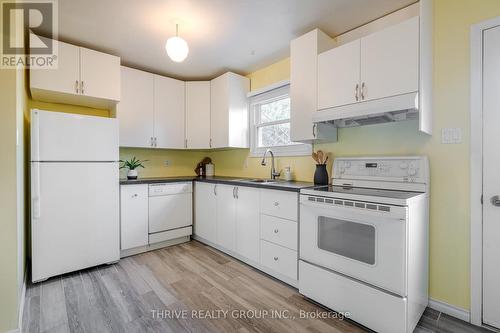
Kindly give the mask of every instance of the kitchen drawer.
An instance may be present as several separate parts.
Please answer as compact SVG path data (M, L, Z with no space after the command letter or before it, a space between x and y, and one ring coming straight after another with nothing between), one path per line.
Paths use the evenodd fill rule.
M263 240L260 241L261 247L261 265L283 275L295 280L297 279L297 252L281 246Z
M300 260L299 267L300 280L299 281L299 293L335 311L350 312L349 318L377 332L398 333L412 331L413 327L407 331L407 299L390 294L339 274L327 270Z
M269 190L261 190L261 213L269 215L287 219L297 221L298 205L298 197L297 193L275 190Z
M286 247L292 250L297 251L298 236L297 226L297 222L262 214L261 217L261 239Z

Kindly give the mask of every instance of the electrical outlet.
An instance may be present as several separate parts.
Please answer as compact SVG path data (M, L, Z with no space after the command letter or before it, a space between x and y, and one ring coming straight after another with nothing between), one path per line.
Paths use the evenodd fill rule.
M171 165L171 161L169 160L164 160L164 165L165 167L169 167Z
M461 144L462 142L462 129L460 128L443 128L441 131L441 143L444 144Z

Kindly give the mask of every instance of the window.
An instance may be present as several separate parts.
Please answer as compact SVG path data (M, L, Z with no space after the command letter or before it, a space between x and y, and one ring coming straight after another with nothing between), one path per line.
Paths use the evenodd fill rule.
M264 92L252 97L250 101L251 127L251 154L254 156L260 156L264 153L266 149L271 148L276 156L286 156L307 155L311 154L312 148L310 144L295 143L290 140L290 107L289 84L284 86Z

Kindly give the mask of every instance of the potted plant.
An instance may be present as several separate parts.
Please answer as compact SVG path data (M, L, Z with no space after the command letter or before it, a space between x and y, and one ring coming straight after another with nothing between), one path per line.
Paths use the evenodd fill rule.
M142 163L146 162L148 160L142 160L136 159L135 155L132 159L123 161L124 160L120 160L121 163L124 163L120 167L120 169L124 168L128 168L127 179L132 180L133 180L137 179L138 175L138 171L136 169L140 167L144 169L144 165Z

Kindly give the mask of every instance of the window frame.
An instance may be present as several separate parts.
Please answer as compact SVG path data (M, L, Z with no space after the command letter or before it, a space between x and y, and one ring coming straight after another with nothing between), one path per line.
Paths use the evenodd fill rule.
M289 96L290 86L289 81L285 81L278 85L273 85L258 91L258 93L249 96L250 138L250 157L261 157L267 149L271 148L275 156L306 156L312 154L312 144L298 143L289 145L262 147L258 147L258 132L259 128L275 125L283 124L291 122L291 118L273 121L262 124L260 122L260 112L258 112L257 108L260 104L269 103L281 99L285 95Z

